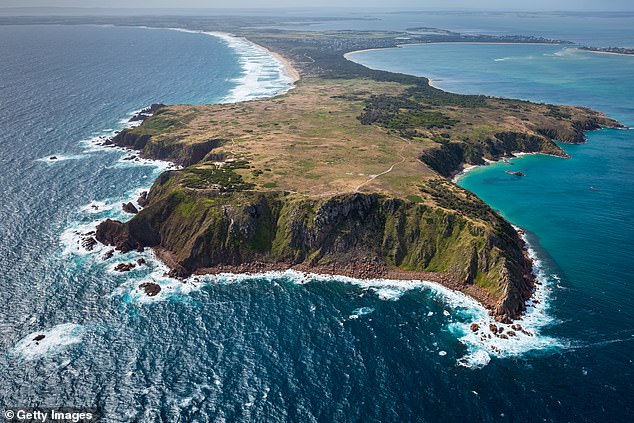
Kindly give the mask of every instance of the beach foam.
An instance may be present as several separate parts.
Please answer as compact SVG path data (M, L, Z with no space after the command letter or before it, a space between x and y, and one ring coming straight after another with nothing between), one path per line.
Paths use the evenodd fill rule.
M284 93L293 87L294 78L287 70L284 63L263 47L251 42L243 37L239 37L226 33L218 32L198 31L176 28L168 28L172 30L189 33L198 33L213 36L220 39L239 55L239 61L242 68L242 75L232 80L237 84L223 100L223 103L246 101L270 97Z
M34 360L61 352L68 346L81 342L84 331L83 326L71 323L66 323L55 326L47 330L34 332L26 336L15 345L12 351L15 355L27 360ZM35 338L43 334L43 339L36 341Z

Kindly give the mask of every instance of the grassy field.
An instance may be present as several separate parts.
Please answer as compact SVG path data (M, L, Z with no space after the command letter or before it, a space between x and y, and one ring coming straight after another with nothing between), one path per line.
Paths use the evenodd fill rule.
M470 96L440 95L438 90L394 82L383 82L365 78L343 79L304 78L287 94L270 99L223 105L179 105L166 107L133 132L150 135L153 145L193 145L214 139L223 139L221 146L212 150L205 159L182 172L191 174L183 179L186 188L199 190L236 189L288 191L314 197L320 197L353 192L378 192L401 198L430 198L419 187L442 172L449 159L433 156L455 150L459 156L450 171L458 170L465 163L481 163L483 158L494 159L514 151L538 151L554 154L564 153L545 133L572 140L578 133L575 122L605 118L587 109L541 105L517 101Z

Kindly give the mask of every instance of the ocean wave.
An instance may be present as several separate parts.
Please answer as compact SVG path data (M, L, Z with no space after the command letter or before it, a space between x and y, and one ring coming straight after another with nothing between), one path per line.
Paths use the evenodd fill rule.
M80 325L71 323L67 323L58 325L46 330L34 332L26 336L15 345L12 350L13 354L27 360L33 360L59 353L67 347L81 342L84 331L84 327Z
M350 284L362 289L363 293L373 294L379 299L387 301L398 301L406 292L423 291L433 299L445 304L446 309L442 311L449 331L467 348L467 354L457 359L457 364L470 368L480 368L489 363L492 357L507 358L521 355L534 350L549 350L566 347L561 340L539 334L542 329L556 321L547 313L550 287L556 276L547 274L532 248L528 250L535 263L535 270L539 283L532 299L527 302L527 309L522 318L510 324L497 323L482 305L471 297L433 282L417 280L359 279L343 276L305 273L294 270L274 271L255 274L239 274L225 273L214 275L193 276L184 281L176 281L165 277L168 268L163 267L150 277L126 283L117 290L117 294L126 298L126 302L148 303L167 300L173 297L186 295L206 285L222 285L239 283L289 281L299 285L324 282ZM148 298L138 286L148 280L161 286L161 294ZM361 316L373 312L372 308L360 308L353 311L348 319L357 319ZM492 324L497 328L495 334L491 330ZM471 329L474 323L479 328L475 331ZM431 311L427 316L435 314Z
M293 78L288 73L283 63L269 51L263 47L251 42L245 38L234 36L230 34L219 32L196 31L176 28L170 28L171 30L190 33L199 33L216 37L220 39L228 46L238 54L242 75L232 80L237 84L221 102L228 103L253 100L270 97L284 93L293 87Z
M89 157L89 155L83 154L66 155L60 154L53 154L48 156L36 159L36 161L45 162L51 164L53 164L70 160L79 160L84 159Z

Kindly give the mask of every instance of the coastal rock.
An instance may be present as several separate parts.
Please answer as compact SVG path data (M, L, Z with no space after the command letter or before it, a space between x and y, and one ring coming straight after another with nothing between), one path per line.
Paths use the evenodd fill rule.
M114 270L120 272L127 272L131 270L137 266L133 263L121 263L116 266L115 266Z
M188 269L182 266L178 265L174 267L169 271L168 276L173 278L180 279L184 279L190 276L191 276L192 272ZM254 272L246 272L249 273L256 273Z
M147 282L146 282L139 285L139 288L144 290L145 294L150 297L156 296L160 293L161 289L160 285L159 285L155 283Z
M138 212L138 210L131 201L127 203L123 203L122 206L123 211L124 211L127 213L133 214L137 214Z
M115 250L111 249L112 250L108 250L102 257L103 260L107 260L113 257L115 252Z
M472 323L470 326L470 330L474 332L477 332L480 328L480 326L476 323Z
M143 258L138 258L136 261L139 266L145 264L146 264L146 260Z
M86 238L82 241L82 246L85 250L90 251L92 251L97 243L97 241L93 236Z
M491 324L490 323L489 328L492 333L497 333L498 328L497 325L493 324Z
M108 219L98 225L95 238L102 244L113 246L118 250L124 253L134 250L143 251L143 246L140 242L130 235L128 226L119 221Z
M147 206L148 202L149 204L148 200L147 195L148 197L148 192L146 191L142 191L144 192L141 192L139 197L137 200L138 205L142 208Z

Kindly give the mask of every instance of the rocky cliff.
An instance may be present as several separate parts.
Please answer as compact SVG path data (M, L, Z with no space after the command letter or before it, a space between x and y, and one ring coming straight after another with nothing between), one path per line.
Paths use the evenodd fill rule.
M450 188L453 201L469 204L461 210L448 210L437 204L423 204L376 194L352 194L316 199L280 192L239 191L227 193L186 189L181 184L185 174L179 170L164 174L155 184L148 195L149 204L128 222L124 223L109 220L98 226L97 239L124 251L146 247L157 247L170 253L173 275L180 276L224 266L243 266L258 262L260 269L299 266L303 269L320 272L341 273L362 277L416 276L414 272L432 272L441 276L454 288L467 291L492 309L499 318L506 320L518 317L532 291L531 263L524 254L523 243L512 227L476 197L458 188ZM427 187L430 192L447 189L442 183L440 187Z

